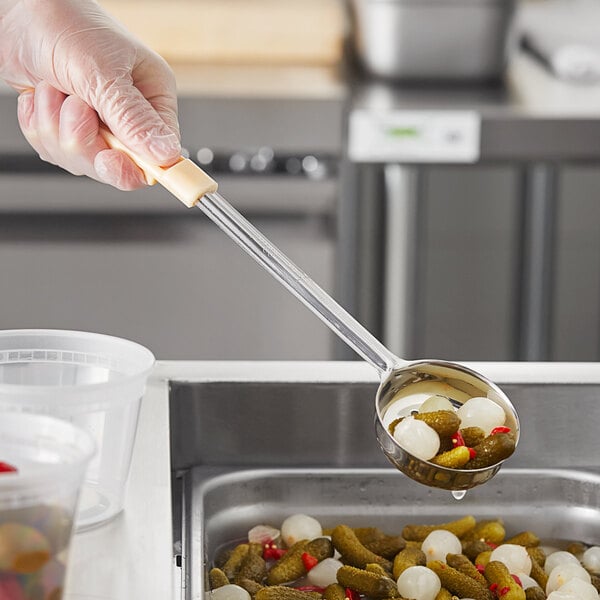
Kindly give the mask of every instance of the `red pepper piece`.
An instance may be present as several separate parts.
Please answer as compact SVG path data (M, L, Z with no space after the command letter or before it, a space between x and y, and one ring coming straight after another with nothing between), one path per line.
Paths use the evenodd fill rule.
M491 430L490 435L494 435L500 433L504 433L506 434L511 432L511 428L509 427L504 426L500 426Z
M265 545L263 552L263 560L279 560L287 551L286 549L278 548L275 546Z
M479 572L483 574L485 571L485 565L481 564L477 564L476 567Z
M302 561L307 572L311 570L313 568L318 564L319 560L310 554L305 552L301 555L301 557Z
M299 591L313 592L317 592L322 594L325 590L325 588L319 586L315 586L310 585L306 586L300 586L293 588Z
M499 546L497 544L490 541L487 541L485 542L490 548L495 549Z
M468 449L470 457L470 460L472 460L476 458L477 454L476 450L473 448L469 447Z
M523 587L522 581L520 579L516 574L511 574L512 577L515 582L521 587Z
M345 596L347 600L360 600L360 595L355 591L350 588L346 588L345 591Z
M0 462L0 473L6 473L17 472L17 468L8 463L1 461Z
M510 587L508 586L504 586L506 587L501 588L497 593L500 597L505 595L510 591Z
M497 588L498 588L498 584L496 583L494 583L489 586L489 590L493 593L496 592Z
M461 446L465 446L466 445L463 437L460 431L457 431L452 437L452 443L454 448Z

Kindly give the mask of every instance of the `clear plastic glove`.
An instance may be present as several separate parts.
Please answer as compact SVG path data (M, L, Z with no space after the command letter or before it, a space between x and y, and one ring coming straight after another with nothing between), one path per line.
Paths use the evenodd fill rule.
M109 149L98 133L100 119L127 146L151 162L163 165L173 164L181 153L177 113L176 91L174 75L163 59L132 36L92 0L0 0L0 77L21 93L18 102L18 119L25 137L42 158L77 175L86 175L124 190L136 189L146 184L143 174L124 153Z

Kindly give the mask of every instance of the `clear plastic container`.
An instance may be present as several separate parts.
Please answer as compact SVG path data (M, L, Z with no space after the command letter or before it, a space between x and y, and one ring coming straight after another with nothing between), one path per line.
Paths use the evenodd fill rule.
M67 422L44 415L0 413L0 461L16 468L16 472L5 471L0 473L0 598L14 600L34 600L38 598L60 598L64 583L77 503L86 468L95 450L93 438L89 434Z
M154 356L148 349L131 341L101 334L73 331L47 330L0 330L0 411L16 411L48 414L70 421L90 433L95 440L98 450L86 473L76 524L78 530L88 529L114 518L123 508L141 398L144 394L147 378L154 364Z

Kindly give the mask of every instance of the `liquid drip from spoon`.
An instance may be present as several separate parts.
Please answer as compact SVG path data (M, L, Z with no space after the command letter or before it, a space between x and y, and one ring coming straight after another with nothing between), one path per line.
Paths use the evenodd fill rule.
M461 500L466 496L467 490L453 490L451 493L455 500L459 501Z

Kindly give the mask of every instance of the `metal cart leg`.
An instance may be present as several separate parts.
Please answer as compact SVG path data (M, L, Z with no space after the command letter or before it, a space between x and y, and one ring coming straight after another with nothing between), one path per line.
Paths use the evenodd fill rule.
M553 304L557 206L557 167L549 163L536 163L526 167L524 174L523 196L522 247L522 261L520 307L520 319L518 335L518 359L528 361L545 361L551 359L551 332Z

